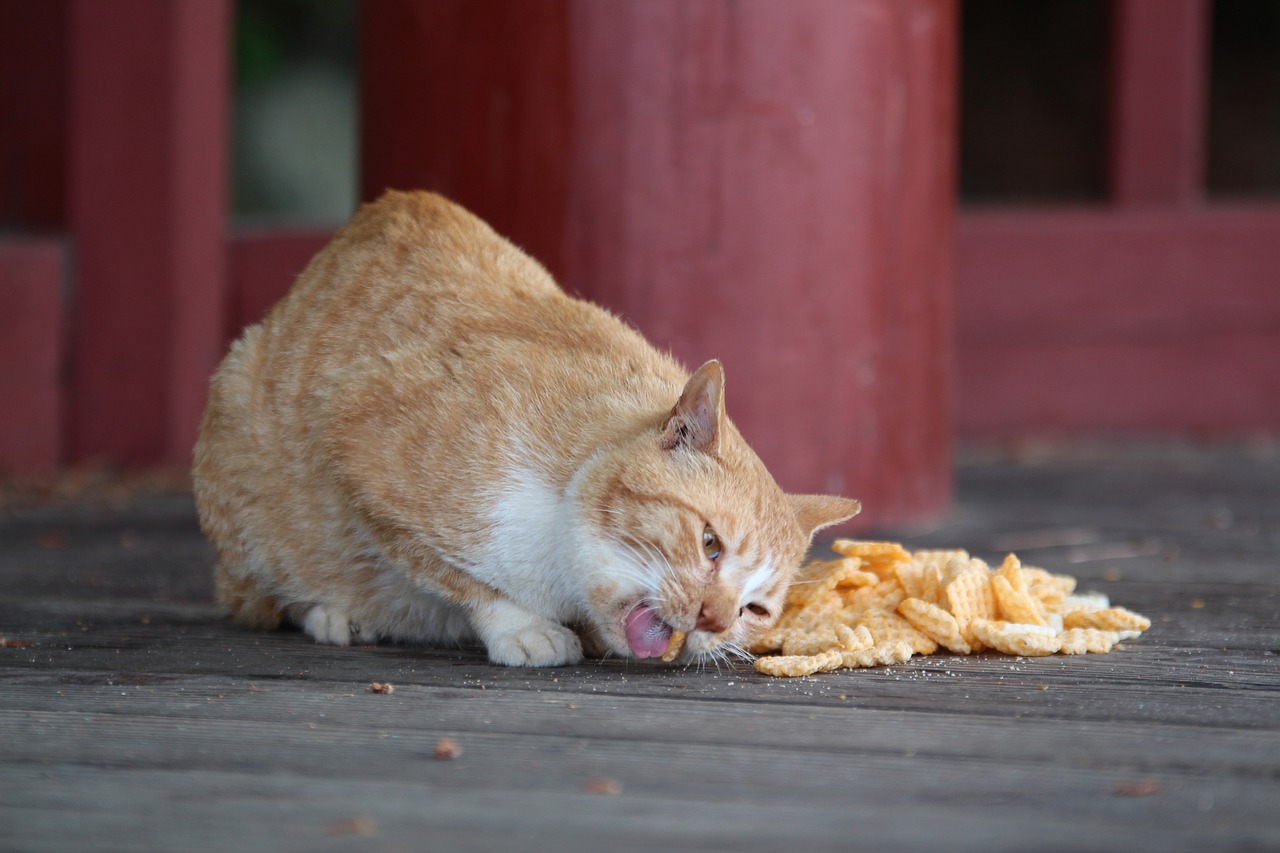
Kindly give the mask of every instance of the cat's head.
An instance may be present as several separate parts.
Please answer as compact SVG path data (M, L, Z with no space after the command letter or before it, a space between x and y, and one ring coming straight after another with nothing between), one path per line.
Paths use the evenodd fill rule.
M724 373L718 361L710 361L693 374L676 402L634 437L597 459L584 474L577 496L580 522L589 546L582 550L588 593L587 620L597 640L608 650L624 656L657 657L666 652L673 628L688 632L684 659L714 659L742 653L773 626L781 612L789 584L816 530L848 519L860 511L858 502L840 497L785 494L724 414Z

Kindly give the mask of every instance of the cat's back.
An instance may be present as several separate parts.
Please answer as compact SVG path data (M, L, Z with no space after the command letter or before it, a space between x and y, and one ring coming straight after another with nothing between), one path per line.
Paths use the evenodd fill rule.
M563 295L546 270L460 206L434 193L389 191L377 201L363 206L308 266L297 283L264 322L265 355L280 369L291 363L310 372L329 373L365 358L409 347L425 349L440 345L451 329L486 324L500 334L503 320L551 311Z
M465 209L432 192L389 192L361 209L312 260L286 297L235 345L219 372L210 409L230 405L246 430L251 421L256 437L270 437L265 453L295 452L280 443L307 440L351 393L393 370L400 395L410 395L451 371L464 376L470 387L456 401L439 396L449 390L437 384L429 406L436 409L473 405L476 394L516 406L535 404L524 396L552 387L573 392L559 397L556 406L598 397L600 386L621 392L626 408L642 409L677 392L685 377L677 364L648 345L638 333L600 308L564 294L545 269Z
M255 418L284 425L293 418L318 415L301 409L323 405L326 394L362 372L379 368L386 357L409 352L429 358L444 357L464 344L498 350L535 339L546 353L584 347L610 339L615 330L601 328L613 321L597 309L566 296L543 267L499 235L482 220L438 194L422 191L388 191L377 201L364 205L312 260L285 297L232 348L214 383L225 386L225 398L243 401Z

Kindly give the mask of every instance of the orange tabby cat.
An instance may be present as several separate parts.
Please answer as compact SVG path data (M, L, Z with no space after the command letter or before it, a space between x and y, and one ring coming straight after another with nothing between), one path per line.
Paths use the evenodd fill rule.
M838 497L784 495L724 413L724 376L718 361L705 364L691 376L609 313L562 293L542 268L465 210L434 194L392 192L361 210L312 261L286 298L234 345L215 376L195 453L194 480L202 527L217 549L217 598L243 623L270 628L291 620L320 642L484 643L492 662L547 667L580 661L585 638L596 651L646 658L662 656L675 629L688 632L685 659L739 653L777 620L787 586L815 530L855 515L858 503Z

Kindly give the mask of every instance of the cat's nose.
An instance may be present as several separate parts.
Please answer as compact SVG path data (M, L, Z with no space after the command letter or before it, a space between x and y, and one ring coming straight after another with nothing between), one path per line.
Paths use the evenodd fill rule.
M724 618L724 615L705 602L701 607L698 619L695 626L695 630L708 631L714 633L720 633L727 629L733 620Z

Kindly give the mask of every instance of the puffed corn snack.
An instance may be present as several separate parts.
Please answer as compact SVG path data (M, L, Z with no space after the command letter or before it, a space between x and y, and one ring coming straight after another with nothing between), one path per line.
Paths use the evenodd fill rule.
M774 629L751 648L757 671L774 676L796 677L835 669L878 666L943 651L964 655L989 650L1019 656L1108 653L1119 641L1134 638L1150 627L1150 619L1120 607L1112 607L1105 594L1075 594L1075 578L1024 565L1011 553L996 570L962 550L925 550L910 552L898 543L840 539L831 546L842 558L808 564L790 589L784 611Z

